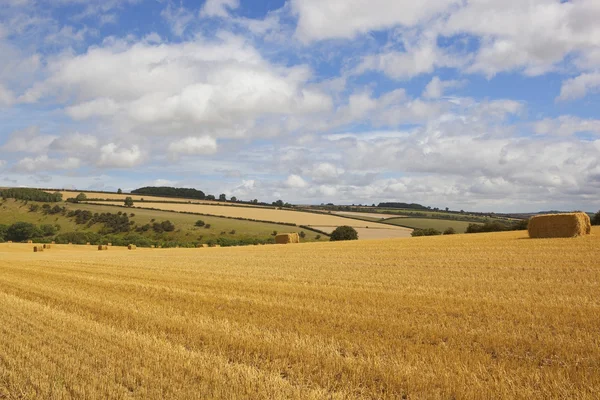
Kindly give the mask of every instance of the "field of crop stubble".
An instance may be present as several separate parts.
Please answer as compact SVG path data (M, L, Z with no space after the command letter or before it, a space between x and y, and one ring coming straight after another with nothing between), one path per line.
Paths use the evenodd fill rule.
M346 242L203 249L159 249L94 251L91 246L59 246L42 253L31 253L31 245L0 244L0 398L232 398L441 398L595 398L600 390L600 271L597 256L600 252L600 229L591 236L574 239L529 240L523 232Z

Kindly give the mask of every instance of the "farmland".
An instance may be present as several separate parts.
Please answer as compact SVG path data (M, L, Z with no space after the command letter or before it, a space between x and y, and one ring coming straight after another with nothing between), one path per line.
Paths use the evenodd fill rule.
M0 398L130 398L151 399L174 398L342 398L395 399L565 398L594 399L600 389L598 330L600 323L600 269L596 258L600 250L600 229L594 226L593 235L574 239L527 239L525 231L402 239L202 249L157 249L93 251L90 247L61 245L42 253L31 253L31 245L0 243Z
M470 222L450 220L426 218L418 218L402 217L400 218L385 219L385 222L389 224L394 224L415 229L423 229L432 228L441 232L450 227L454 228L457 233L464 233Z
M243 240L254 239L269 239L274 231L281 232L306 232L303 241L315 241L318 233L302 228L271 223L237 220L225 218L206 216L197 216L172 212L140 209L131 210L104 204L84 204L60 203L68 210L81 210L93 213L116 213L121 212L134 213L134 216L129 218L135 224L133 229L158 221L171 221L176 227L175 231L169 233L157 234L151 231L142 234L149 239L184 243L213 241L223 238ZM18 221L32 223L36 225L46 224L59 225L61 233L68 232L98 232L101 224L96 224L90 227L76 224L73 218L68 218L62 214L46 215L41 212L30 212L30 206L34 204L41 206L43 203L17 201L9 199L0 204L0 224L10 225ZM200 218L206 225L199 227L194 225ZM329 239L324 236L322 240Z
M403 228L390 225L381 224L376 222L366 222L334 215L296 211L264 208L265 209L259 209L247 207L237 207L217 206L197 204L161 203L155 203L145 202L143 203L134 204L134 207L151 208L162 210L207 214L238 218L244 218L283 223L291 223L300 225L315 226L327 226L334 227L345 225L356 227L365 227L389 230L402 230ZM105 204L122 205L122 202L106 202Z

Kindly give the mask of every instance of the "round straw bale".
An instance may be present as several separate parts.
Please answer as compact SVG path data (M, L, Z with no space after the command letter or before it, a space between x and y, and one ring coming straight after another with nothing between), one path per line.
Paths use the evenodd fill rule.
M136 245L130 244L128 246L129 251L130 250L136 250Z

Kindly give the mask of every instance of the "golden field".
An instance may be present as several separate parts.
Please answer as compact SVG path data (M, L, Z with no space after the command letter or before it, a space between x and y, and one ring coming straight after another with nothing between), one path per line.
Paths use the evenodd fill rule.
M259 209L248 207L237 207L194 204L168 203L155 203L145 202L143 203L134 204L134 207L147 208L152 208L161 210L181 212L188 212L230 217L252 219L282 223L293 223L299 225L326 227L332 227L331 231L336 227L344 225L355 227L374 229L403 231L407 232L409 237L413 229L367 221L352 219L328 214L314 213L267 208ZM113 202L109 201L101 204L122 205L122 202Z
M225 203L217 201L182 198L166 197L144 195L140 195L124 193L123 194L99 192L85 192L86 196L91 199L113 200L123 202L127 197L131 197L135 201L139 201L144 198L147 201L155 201L160 202L164 201L171 202L190 202L200 204L211 204L224 206L222 204L233 204L236 206L240 206L263 207L259 205L251 205L243 203ZM64 200L75 197L82 192L76 191L64 191L58 190L57 192L61 193ZM47 192L53 192L52 190Z
M152 249L95 251L92 246L58 246L42 253L32 253L32 245L0 244L0 398L19 399L117 398L160 399L190 398L257 399L497 399L595 399L600 391L600 262L600 230L596 227L591 236L572 239L528 239L526 232L426 237L404 239L200 249Z

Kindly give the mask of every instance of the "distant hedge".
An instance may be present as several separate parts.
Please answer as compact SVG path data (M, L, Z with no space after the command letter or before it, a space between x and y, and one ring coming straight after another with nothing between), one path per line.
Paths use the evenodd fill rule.
M206 197L205 193L199 190L191 188L160 187L143 187L138 189L131 191L131 194L154 196L171 197L182 198L197 199L204 200Z

